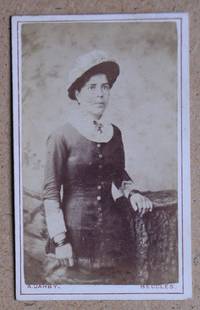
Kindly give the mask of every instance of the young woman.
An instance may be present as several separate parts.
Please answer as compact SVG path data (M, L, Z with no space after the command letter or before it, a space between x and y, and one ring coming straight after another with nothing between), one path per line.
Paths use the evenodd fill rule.
M81 57L70 74L70 80L68 88L68 94L76 106L72 115L67 123L49 136L47 143L47 156L45 172L44 193L44 203L48 230L50 238L47 247L47 252L52 252L62 265L75 266L80 269L92 271L119 266L125 266L133 262L134 248L130 238L130 226L127 219L126 204L120 206L113 200L111 188L113 184L117 187L121 194L127 199L134 210L142 214L152 210L152 204L150 200L142 195L136 190L132 181L125 169L123 142L119 128L104 121L103 114L109 102L110 91L120 71L118 63L106 56L104 52L94 51Z

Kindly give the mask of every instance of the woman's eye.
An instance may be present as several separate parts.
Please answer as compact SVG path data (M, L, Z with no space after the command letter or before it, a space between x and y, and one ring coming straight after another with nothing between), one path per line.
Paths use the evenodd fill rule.
M95 89L95 85L89 85L88 88L90 90L94 90Z
M106 90L110 89L109 85L105 84L107 85L103 85L103 89Z

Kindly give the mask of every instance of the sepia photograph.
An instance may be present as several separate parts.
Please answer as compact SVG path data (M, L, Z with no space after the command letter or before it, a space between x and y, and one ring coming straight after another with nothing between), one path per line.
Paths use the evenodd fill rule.
M124 14L37 16L12 16L12 28L13 124L15 242L16 284L16 296L18 300L113 299L184 299L191 296L190 185L189 126L188 15L183 13L157 14Z

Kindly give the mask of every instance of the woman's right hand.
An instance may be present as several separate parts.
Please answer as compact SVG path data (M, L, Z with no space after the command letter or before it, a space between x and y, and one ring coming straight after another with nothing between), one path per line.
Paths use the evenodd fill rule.
M55 255L56 257L60 262L63 266L70 266L70 267L74 266L74 262L73 257L72 247L70 243L68 243L61 246L57 247L56 247L55 251Z

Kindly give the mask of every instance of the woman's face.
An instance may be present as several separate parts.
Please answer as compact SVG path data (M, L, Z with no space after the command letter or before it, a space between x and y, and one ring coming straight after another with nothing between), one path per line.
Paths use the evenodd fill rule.
M76 90L75 93L77 100L79 103L82 109L83 109L88 113L92 115L96 118L100 118L104 112L104 111L108 104L110 92L110 88L107 77L105 74L100 73L92 76L81 89L80 91Z

